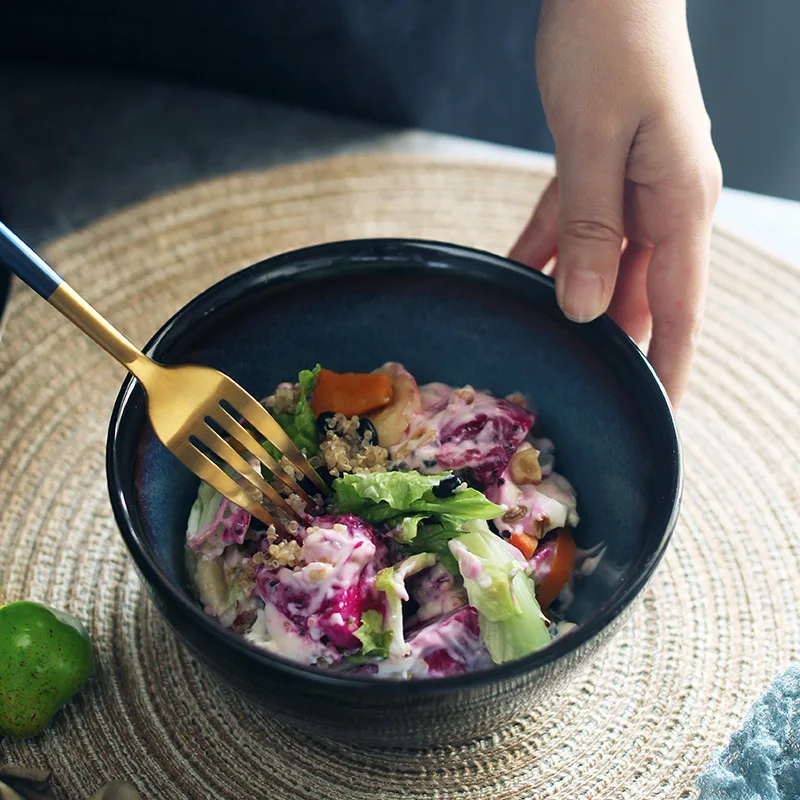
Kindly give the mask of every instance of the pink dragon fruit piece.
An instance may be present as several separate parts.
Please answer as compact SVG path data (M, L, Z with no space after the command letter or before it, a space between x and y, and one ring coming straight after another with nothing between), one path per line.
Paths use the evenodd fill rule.
M353 515L319 517L306 529L301 548L302 566L272 570L262 567L257 574L256 590L265 602L273 605L311 639L319 642L324 636L335 646L345 649L356 649L362 645L354 634L360 626L363 612L377 603L374 587L375 574L386 562L386 549L371 526Z
M470 672L490 666L492 662L488 652L481 638L478 614L474 608L467 606L447 616L438 619L428 624L408 636L408 643L411 648L411 657L419 658L427 664L427 677L443 677Z
M430 384L422 388L422 410L412 422L405 440L393 450L393 455L405 461L409 467L429 474L437 471L470 469L481 486L487 486L497 481L521 443L525 440L535 420L532 412L507 400L467 387L452 389L442 384Z

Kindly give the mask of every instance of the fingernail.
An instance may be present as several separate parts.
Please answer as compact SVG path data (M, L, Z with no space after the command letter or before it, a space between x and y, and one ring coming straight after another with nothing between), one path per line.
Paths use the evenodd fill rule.
M602 314L606 308L605 284L603 278L599 273L588 270L576 270L565 273L563 281L559 283L558 302L566 316L574 322L583 323L593 320Z

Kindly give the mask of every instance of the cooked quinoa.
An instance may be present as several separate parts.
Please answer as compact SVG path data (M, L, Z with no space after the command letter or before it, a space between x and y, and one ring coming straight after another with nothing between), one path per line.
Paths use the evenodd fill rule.
M257 563L262 564L270 569L274 569L286 566L293 567L301 563L301 548L296 540L280 541L269 545L267 553L257 553L254 557L254 561L258 558Z
M371 425L361 432L362 421L357 415L349 418L340 413L331 417L317 455L311 458L311 464L316 468L325 466L333 478L347 473L385 472L391 467L388 450L380 446L374 441L375 435ZM282 383L264 402L265 406L276 413L294 413L300 396L300 384ZM304 480L302 476L285 456L280 462L282 468L290 478L298 482ZM297 504L303 502L286 487L278 487L281 492L295 508L301 509Z
M389 455L387 449L373 443L374 432L370 425L362 431L362 421L357 415L347 419L342 413L331 416L326 426L325 438L320 442L319 456L310 463L315 466L325 466L334 478L346 473L386 472L389 468Z
M300 396L300 386L296 383L280 383L276 389L275 393L271 395L264 401L264 405L271 411L278 413L294 413Z

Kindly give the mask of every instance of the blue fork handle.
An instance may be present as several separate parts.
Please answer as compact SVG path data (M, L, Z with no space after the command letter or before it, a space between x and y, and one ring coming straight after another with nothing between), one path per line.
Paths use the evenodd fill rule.
M142 381L152 366L152 362L73 290L48 264L0 221L0 263L5 265L28 285Z
M63 279L34 251L0 221L0 263L4 264L32 289L47 301L58 287L64 283Z

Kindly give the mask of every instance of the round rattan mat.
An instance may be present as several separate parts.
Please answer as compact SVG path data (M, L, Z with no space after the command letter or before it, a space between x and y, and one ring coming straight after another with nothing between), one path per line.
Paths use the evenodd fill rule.
M29 597L67 608L87 622L97 645L97 675L89 687L35 741L0 744L0 760L53 769L63 798L83 798L109 778L129 778L148 799L357 798L676 798L692 796L694 780L713 750L723 745L772 676L800 654L799 503L800 482L800 273L724 234L715 234L707 325L680 421L686 454L686 494L681 524L663 564L631 621L595 663L549 705L491 738L469 746L420 752L371 752L300 735L261 714L230 691L182 648L142 590L111 517L104 476L104 443L108 417L123 374L119 367L28 290L15 292L0 361L0 602ZM46 255L78 290L139 344L188 299L222 276L279 251L332 239L385 235L446 239L504 253L510 247L548 176L497 165L378 155L342 158L220 179L155 198L48 246Z

